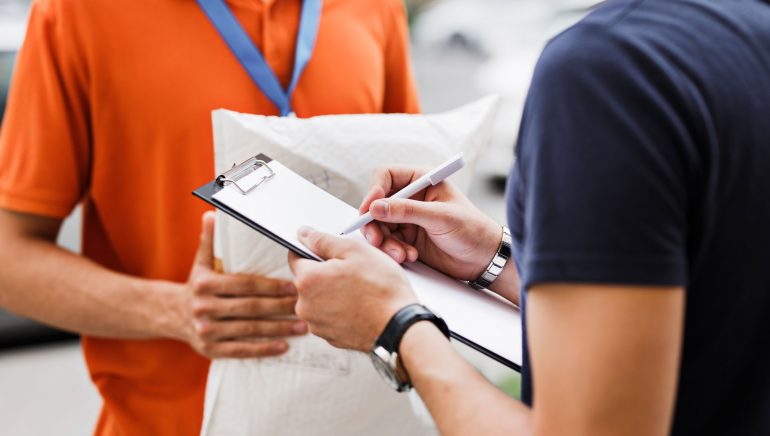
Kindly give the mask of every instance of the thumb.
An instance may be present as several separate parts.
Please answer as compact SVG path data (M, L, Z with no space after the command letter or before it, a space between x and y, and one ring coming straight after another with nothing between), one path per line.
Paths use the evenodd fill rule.
M207 211L202 216L202 228L200 236L200 240L198 250L195 259L195 264L208 268L212 268L214 263L213 243L214 237L215 213L212 211Z
M336 258L343 258L346 254L355 249L355 245L350 239L331 235L326 233L320 232L308 227L301 227L298 231L298 240L314 253L325 260Z
M382 222L399 224L403 223L414 224L424 228L429 231L442 227L452 218L442 203L438 202L428 202L409 199L403 199L389 198L375 201L371 205L369 210L375 219Z

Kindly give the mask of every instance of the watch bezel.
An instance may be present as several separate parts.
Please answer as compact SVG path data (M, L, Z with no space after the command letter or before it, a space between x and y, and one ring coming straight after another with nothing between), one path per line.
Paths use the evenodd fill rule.
M375 342L370 352L370 356L376 369L391 387L400 392L407 391L412 387L410 377L404 368L400 365L399 346L404 334L414 323L422 321L431 321L449 339L450 333L447 325L439 316L423 305L418 303L414 303L401 308L392 316Z
M376 370L382 377L390 387L400 392L402 392L410 386L399 378L397 371L397 364L398 356L396 352L390 352L381 346L376 346L370 353L370 357Z

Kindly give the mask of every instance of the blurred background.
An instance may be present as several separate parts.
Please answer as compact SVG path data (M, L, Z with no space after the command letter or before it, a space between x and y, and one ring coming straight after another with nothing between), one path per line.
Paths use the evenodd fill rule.
M500 94L502 101L491 144L477 166L477 177L470 194L473 201L501 223L505 221L503 190L506 175L510 167L526 91L539 53L549 39L584 16L598 0L413 0L406 2L409 12L412 43L411 54L424 112L431 113L448 110L491 93ZM10 314L0 309L0 435L82 435L91 433L100 404L98 395L90 382L76 336L55 330ZM15 55L23 40L29 0L0 0L0 118L1 122ZM518 374L458 344L458 349L491 380L514 397L520 392ZM78 253L80 246L80 215L77 209L67 220L59 236L59 245Z

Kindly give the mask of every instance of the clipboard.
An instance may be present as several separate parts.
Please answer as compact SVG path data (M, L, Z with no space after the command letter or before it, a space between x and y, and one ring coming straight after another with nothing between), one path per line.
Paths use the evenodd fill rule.
M305 259L322 260L303 246L275 220L284 217L299 220L302 214L298 208L303 202L311 201L322 202L325 209L334 209L347 217L337 220L326 220L326 228L307 223L319 230L331 233L336 230L329 229L330 221L338 221L339 227L347 224L359 213L355 209L318 187L264 154L258 154L237 165L194 191L193 195L219 209L251 228ZM407 277L421 302L443 317L448 323L452 338L510 368L520 372L522 362L521 347L522 338L520 317L517 308L509 302L488 291L475 289L466 283L451 278L419 262L404 266ZM254 210L262 210L263 220L255 219ZM291 211L289 217L278 212L281 208ZM284 194L281 189L291 191L297 198Z
M247 193L256 188L259 184L253 184L246 189L237 183L247 175L257 170L261 167L271 168L267 165L273 160L264 154L259 154L237 165L234 165L232 169L218 176L212 181L204 185L193 191L193 195L228 214L242 223L251 228L298 255L307 258L314 258L301 251L284 239L281 238L268 229L253 221L247 218L235 209L215 200L213 196L231 183L242 192Z

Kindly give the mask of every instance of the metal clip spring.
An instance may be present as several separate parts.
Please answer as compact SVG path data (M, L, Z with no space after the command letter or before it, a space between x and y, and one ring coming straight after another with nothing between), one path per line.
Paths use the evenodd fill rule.
M255 156L237 165L235 163L232 168L216 178L216 183L221 186L234 185L244 196L273 177L275 173L265 161ZM245 188L237 182L244 177L258 170L263 167L269 172L262 177L251 187Z

